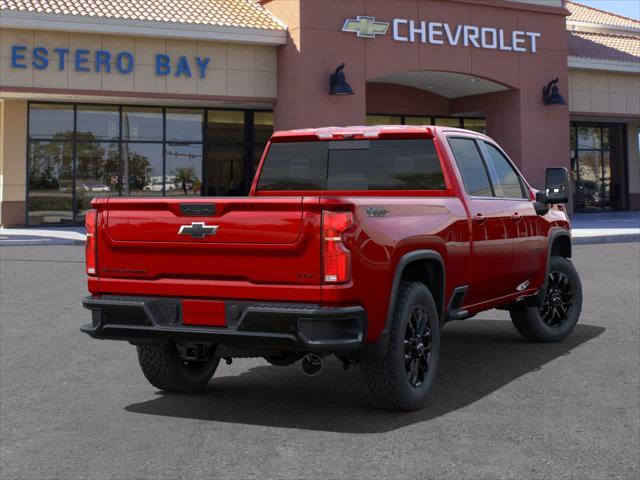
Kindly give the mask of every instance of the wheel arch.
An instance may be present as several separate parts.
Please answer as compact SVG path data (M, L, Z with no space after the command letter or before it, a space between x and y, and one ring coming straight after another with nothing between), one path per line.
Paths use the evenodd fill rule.
M444 263L441 255L437 251L431 250L417 250L406 254L400 258L395 270L390 296L385 328L388 332L394 314L399 286L402 281L418 281L424 283L430 291L434 298L438 311L441 324L445 316L445 295L446 275Z
M548 240L547 260L545 270L544 287L546 288L551 260L552 256L560 256L566 258L571 258L572 254L572 246L570 232L564 229L556 229L550 232Z
M549 237L549 242L548 261L553 256L560 256L566 258L572 258L572 248L571 237L568 231L562 229L560 230L556 230L551 233Z

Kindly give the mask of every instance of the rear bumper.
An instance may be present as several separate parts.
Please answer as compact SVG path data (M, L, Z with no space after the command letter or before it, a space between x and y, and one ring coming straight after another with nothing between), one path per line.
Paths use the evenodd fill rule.
M111 296L94 296L83 299L83 306L92 312L92 322L80 329L95 339L123 340L138 343L175 341L199 343L209 343L233 346L307 352L356 350L363 346L367 323L365 310L361 307L323 307L311 304L289 304L238 302L225 302L227 327L218 327L183 325L182 320L182 305L180 299L143 297Z

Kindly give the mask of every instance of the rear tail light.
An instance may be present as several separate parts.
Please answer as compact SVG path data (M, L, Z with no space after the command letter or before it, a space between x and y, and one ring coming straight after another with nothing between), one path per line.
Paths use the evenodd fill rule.
M85 224L86 228L86 268L87 274L93 276L97 275L97 253L96 246L97 248L96 238L97 210L94 209L87 211Z
M322 219L323 227L323 277L324 283L335 284L345 283L351 281L351 254L344 244L342 237L343 233L353 224L353 217L351 212L339 212L323 211Z

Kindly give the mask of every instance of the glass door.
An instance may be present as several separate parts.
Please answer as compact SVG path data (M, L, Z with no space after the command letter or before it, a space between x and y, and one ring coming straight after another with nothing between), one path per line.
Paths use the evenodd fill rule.
M244 195L245 161L245 112L229 110L209 110L207 116L206 135L207 141L205 162L206 182L205 196L239 196Z
M206 138L204 165L204 195L209 196L245 196L248 192L255 172L265 146L273 131L273 112L266 111L217 110L212 109L207 111L205 132Z
M573 124L571 131L572 173L574 184L574 196L576 211L589 212L620 210L626 209L624 145L624 125L604 125L582 124Z

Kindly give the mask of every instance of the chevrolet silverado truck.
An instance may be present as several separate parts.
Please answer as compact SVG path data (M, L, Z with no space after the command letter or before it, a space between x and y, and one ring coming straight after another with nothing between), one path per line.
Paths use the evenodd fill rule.
M82 304L91 311L92 321L81 330L94 338L126 341L136 346L141 370L152 385L167 392L198 392L206 387L221 361L241 357L262 357L275 366L300 362L306 374L316 374L329 354L360 368L372 405L381 408L406 411L422 408L438 369L442 328L445 323L467 319L482 311L495 308L508 310L516 330L534 342L560 342L573 331L582 308L581 281L570 260L572 253L569 221L564 205L568 200L566 168L547 168L545 190L534 191L498 144L483 134L459 129L424 126L381 126L295 130L275 133L268 142L248 197L148 198L97 198L87 216L86 270L90 294Z

